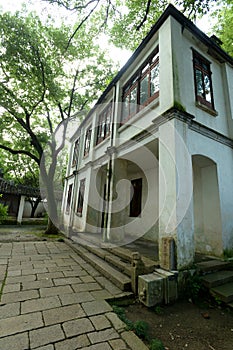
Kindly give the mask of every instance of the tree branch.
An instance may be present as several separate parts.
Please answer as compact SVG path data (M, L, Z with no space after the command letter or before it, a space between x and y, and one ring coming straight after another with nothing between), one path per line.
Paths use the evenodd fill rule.
M10 152L10 153L15 155L20 154L26 155L27 156L34 160L39 166L40 162L40 159L30 152L25 150L15 150L7 146L0 144L0 149L6 150L6 151Z
M87 15L81 22L78 26L74 31L70 38L69 39L67 44L65 48L65 52L64 53L67 51L70 45L72 40L78 31L82 26L88 19L95 10L98 5L100 1L101 0L96 0L97 2L96 4L90 11Z
M146 11L144 16L142 20L136 28L137 31L139 31L142 26L143 26L146 21L150 10L151 0L148 0L147 3Z

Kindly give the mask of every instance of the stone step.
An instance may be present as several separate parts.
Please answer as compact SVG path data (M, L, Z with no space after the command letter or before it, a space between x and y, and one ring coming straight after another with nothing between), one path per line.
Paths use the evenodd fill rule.
M229 262L218 260L213 259L213 260L206 261L198 263L196 265L198 271L204 273L204 274L209 273L215 272L221 270L225 270L231 265Z
M115 247L113 248L107 248L108 251L115 255L119 257L124 261L128 261L131 265L132 259L132 255L133 251L129 249L121 247ZM158 267L159 263L146 257L142 256L141 257L143 262L146 268L145 274L146 273L148 273L153 272L156 267Z
M216 296L225 303L229 303L233 301L233 282L218 286L210 289L210 292L215 296Z
M109 263L105 261L91 252L83 246L77 243L75 244L76 243L72 244L73 249L86 261L89 263L119 288L123 291L130 291L131 289L131 280L130 278L113 267L109 265Z
M131 262L124 260L124 261L118 256L114 255L114 251L113 249L111 253L109 250L94 246L89 244L89 241L87 241L79 237L75 236L76 237L72 237L72 240L84 247L89 251L96 255L102 259L108 262L118 269L118 270L127 275L131 277Z
M230 282L233 281L233 271L228 270L228 271L223 270L202 276L201 279L203 283L207 288L211 288L225 284Z

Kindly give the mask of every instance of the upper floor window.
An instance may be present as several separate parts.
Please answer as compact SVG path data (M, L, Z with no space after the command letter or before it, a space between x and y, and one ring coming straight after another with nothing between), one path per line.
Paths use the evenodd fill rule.
M112 106L112 101L111 101L104 110L100 113L99 118L97 131L97 135L96 144L98 144L100 143L110 135L111 124Z
M91 139L91 135L92 131L91 126L89 126L86 131L85 137L84 148L84 156L88 155L90 148Z
M211 74L212 75L210 67L210 62L203 57L195 51L193 49L193 59L194 75L195 89L196 101L199 102L212 109L214 109L213 92Z
M78 163L79 151L80 143L80 139L78 138L75 143L73 153L72 166L74 166Z
M124 85L122 99L123 103L122 118L122 124L138 112L139 108L148 104L154 99L159 96L159 46L155 50L138 70L125 86Z

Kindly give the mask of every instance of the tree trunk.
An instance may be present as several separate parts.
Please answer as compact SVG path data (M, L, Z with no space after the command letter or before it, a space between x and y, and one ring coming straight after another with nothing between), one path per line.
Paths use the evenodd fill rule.
M57 235L59 233L59 229L53 224L52 220L48 217L48 221L46 231L45 229L45 234L52 235Z
M40 198L37 198L35 203L33 205L33 201L31 204L32 205L31 216L29 217L34 218L35 213L38 206L41 200Z

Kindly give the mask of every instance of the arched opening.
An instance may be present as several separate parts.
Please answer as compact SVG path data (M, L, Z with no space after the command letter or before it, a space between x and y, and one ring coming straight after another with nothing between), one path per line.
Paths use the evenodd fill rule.
M215 162L209 158L201 155L195 155L192 157L193 171L193 197L194 219L194 229L195 251L198 253L218 256L222 254L222 230L221 215L219 193L217 166Z

